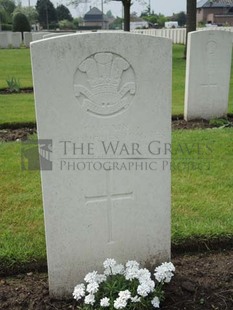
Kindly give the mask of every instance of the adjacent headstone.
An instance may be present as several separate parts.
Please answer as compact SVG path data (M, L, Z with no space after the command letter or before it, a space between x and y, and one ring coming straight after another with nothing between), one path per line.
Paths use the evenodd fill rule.
M21 32L12 32L11 44L13 48L20 48L20 46L22 43L22 37Z
M59 32L61 33L51 33L43 35L43 39L46 39L59 36L67 35L72 34L71 32L69 33L67 32L63 33Z
M185 29L181 29L183 30L182 33L182 40L183 44L186 44L186 28L183 28Z
M169 162L170 158L171 80L171 41L167 39L124 33L93 33L91 34L77 34L43 40L31 44L31 48L39 141L44 155L41 164L46 160L51 160L50 171L42 170L43 201L45 217L47 252L50 294L56 297L70 296L75 284L83 280L85 274L93 270L102 270L102 262L109 256L123 263L130 259L135 259L146 265L159 263L170 260L170 173ZM52 159L45 151L51 150L52 144Z
M186 79L185 94L185 105L184 116L186 120L197 119L209 119L221 117L227 114L228 108L228 100L230 76L231 64L232 42L232 33L224 31L207 30L189 33L187 51Z
M46 34L48 34L48 32L33 32L32 35L32 40L33 42L39 40L43 39L43 36Z
M26 47L30 47L30 43L32 42L32 33L30 32L25 32L23 33L24 39L24 44Z
M8 39L9 37L8 32L3 31L1 32L0 33L0 48L8 48L9 46L9 39Z

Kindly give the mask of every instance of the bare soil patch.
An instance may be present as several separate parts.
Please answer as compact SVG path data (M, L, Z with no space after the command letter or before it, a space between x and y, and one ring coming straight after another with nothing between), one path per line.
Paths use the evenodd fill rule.
M23 140L21 141L27 140L30 135L37 132L34 124L33 123L28 124L13 123L11 124L4 124L0 126L0 141L4 141L6 142L10 141ZM175 130L188 130L199 129L216 128L216 125L210 124L210 122L205 120L202 120L186 121L180 117L179 117L172 119L172 129ZM233 116L228 116L227 121L230 123L225 127L232 126L233 126Z
M166 297L165 301L161 305L161 309L178 310L220 310L233 309L233 249L219 252L208 252L196 254L188 254L176 255L171 259L176 267L176 273L170 284L165 287ZM38 310L71 309L77 309L77 304L72 299L68 300L54 300L49 297L47 273L34 273L30 272L26 274L21 274L11 277L0 277L0 309L9 309L14 310L29 309Z
M15 91L8 88L4 88L0 89L0 94L3 95L8 95L18 93L23 93L21 94L29 93L33 93L33 88L31 87L27 87L29 88L22 88L18 91Z
M28 137L34 133L36 133L36 128L30 128L24 127L26 128L12 129L0 129L0 141L8 142L11 141L24 141L28 139Z
M176 268L175 276L170 284L165 288L166 294L166 299L161 305L161 309L178 310L233 310L233 246L226 248L229 250L211 251L195 254L174 254L172 260ZM27 273L10 276L0 276L0 309L19 310L23 309L34 310L73 309L77 309L77 305L74 300L54 300L49 297L47 273L26 272ZM19 126L11 124L11 126L0 126L0 141L20 141L27 140L30 135L36 132L36 127ZM172 128L181 130L214 128L215 126L204 120L191 121L187 122L177 116L172 123ZM228 116L228 121L233 124L233 116ZM32 90L26 90L22 92L31 92Z

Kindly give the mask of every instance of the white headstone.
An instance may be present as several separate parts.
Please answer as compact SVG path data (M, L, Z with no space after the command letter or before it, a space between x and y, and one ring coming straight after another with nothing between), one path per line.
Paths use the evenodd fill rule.
M59 32L61 33L51 33L45 34L43 35L43 39L46 39L54 37L66 35L70 34L72 34L67 32L63 33Z
M173 29L174 43L175 44L179 43L178 42L178 31L177 30L179 29Z
M228 100L230 76L231 64L232 42L232 35L230 32L213 30L206 30L189 33L187 52L186 79L185 94L185 105L184 116L186 120L197 119L210 119L224 116L228 110Z
M114 258L123 263L130 259L136 259L142 263L153 264L169 260L170 256L170 182L169 155L171 107L171 40L126 33L93 33L91 34L77 34L44 40L31 44L34 85L39 139L52 139L46 143L52 145L52 171L42 171L43 200L45 216L47 251L50 292L52 296L59 297L70 295L75 284L83 280L86 273L95 270L102 270L102 261L108 257Z
M22 43L22 36L21 32L12 32L12 40L11 38L12 42L11 43L13 48L20 48L20 46Z
M33 42L39 40L43 39L43 36L46 34L48 34L48 32L33 32L32 35L32 40Z
M24 39L24 44L26 47L30 47L30 43L32 42L32 32L25 32L23 33Z
M182 38L183 36L182 43L185 44L186 44L186 28L182 29Z
M182 29L177 29L177 43L180 44L182 43L181 36Z
M0 34L0 48L8 48L9 46L9 37L8 32L4 31L1 31Z

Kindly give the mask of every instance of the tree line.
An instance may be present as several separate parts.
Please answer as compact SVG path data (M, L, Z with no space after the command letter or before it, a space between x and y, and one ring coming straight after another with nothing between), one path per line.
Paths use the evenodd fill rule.
M45 29L57 29L55 28L68 29L77 28L78 20L74 20L68 8L62 4L59 5L55 8L53 4L50 0L37 0L36 6L34 7L31 6L23 7L20 2L16 5L15 0L0 0L0 30L5 30L22 31L21 28L24 27L23 31L31 31L31 25L35 24L39 22L41 26Z
M80 18L73 18L69 10L65 5L61 4L55 8L53 4L50 0L37 0L35 7L29 6L23 7L20 2L16 5L14 0L0 0L0 30L27 31L31 31L31 25L39 22L40 26L44 29L48 29L53 30L58 28L61 29L77 29L79 24L82 19ZM196 16L196 0L187 0L187 16L184 12L180 12L169 17L166 17L162 14L157 14L148 6L146 10L142 12L140 17L149 22L153 27L153 25L159 28L164 27L164 24L168 19L178 21L179 26L183 26L187 24L187 32L195 30ZM130 31L130 7L132 3L132 0L106 0L106 2L111 1L121 1L124 8L124 12L125 16L124 20L118 16L112 24L109 29L120 29L122 24L124 21L124 31ZM76 7L80 4L82 0L70 0L67 4ZM110 10L106 15L111 15Z

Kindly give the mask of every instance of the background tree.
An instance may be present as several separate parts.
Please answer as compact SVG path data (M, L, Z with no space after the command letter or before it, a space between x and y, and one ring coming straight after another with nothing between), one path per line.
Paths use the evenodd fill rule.
M184 27L182 26L186 25L186 15L184 11L182 11L178 13L177 16L177 20L180 27Z
M19 12L24 14L27 18L29 22L31 25L36 23L38 20L38 14L37 10L33 7L32 6L28 7L27 5L27 7L23 7L20 5L14 10L13 15L14 15Z
M36 9L38 13L38 20L44 28L50 29L49 28L49 24L52 23L56 23L57 21L57 17L56 10L53 4L50 0L37 0L36 7Z
M130 31L130 8L133 3L133 0L105 0L105 3L112 1L121 1L124 8L124 31ZM77 6L85 1L83 0L70 0L67 5L73 5L75 7L79 7ZM142 3L145 3L145 0L135 0Z
M132 0L111 0L113 1L121 1L124 9L124 31L130 31L130 8L132 4L133 1ZM110 0L108 0L110 1L112 1Z
M7 23L8 18L7 15L7 14L3 7L2 8L0 4L0 32L1 30L1 24L6 23Z
M19 13L14 14L13 19L13 31L16 32L21 32L22 36L22 40L23 38L23 32L29 32L31 31L31 27L29 22L26 16L22 13L18 12Z
M116 17L114 21L111 23L110 22L109 29L112 30L118 30L122 29L123 21L123 19L119 17Z
M109 18L114 18L114 17L111 10L108 10L105 15Z
M161 13L157 14L153 13L155 12L153 10L151 14L149 11L144 11L143 13L142 11L141 17L144 21L145 20L150 23L154 25L156 25L160 28L164 27L165 22L167 21L167 17L166 17L162 14Z
M111 1L121 1L124 9L124 31L130 31L130 8L133 3L133 0L106 0L106 2ZM143 3L144 5L145 1L143 0L137 0L137 1Z
M58 5L56 9L57 19L59 21L65 20L72 21L73 19L73 18L68 8L62 4L60 5Z
M186 0L187 15L186 30L186 44L184 54L184 58L186 58L187 47L188 39L188 33L194 31L196 31L196 0Z
M182 27L185 25L186 25L186 15L184 11L181 11L181 12L174 14L173 15L170 19L170 20L175 21L177 21L179 26Z
M64 30L70 30L75 29L75 26L72 21L66 20L67 19L63 20L62 20L58 22L59 26L59 29Z
M83 19L82 17L78 17L73 19L73 24L75 28L75 29L79 29L78 28L81 23L82 25Z
M0 11L2 23L4 21L6 23L12 23L13 13L16 7L15 2L12 0L0 0Z

